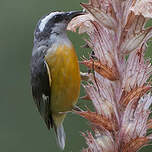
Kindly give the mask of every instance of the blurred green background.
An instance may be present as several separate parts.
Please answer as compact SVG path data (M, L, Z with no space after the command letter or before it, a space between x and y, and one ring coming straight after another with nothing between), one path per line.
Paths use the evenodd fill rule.
M79 6L80 0L21 0L0 0L0 68L0 113L0 152L60 152L60 151L56 144L56 140L53 131L49 132L46 127L39 114L33 101L31 94L30 80L29 67L33 42L33 32L36 24L39 18L43 15L49 12L59 10L65 11L72 10L76 10L81 9L80 4ZM69 114L69 117L65 120L64 125L67 137L67 143L64 152L79 152L82 148L86 146L85 141L81 135L80 131L84 131L88 129L87 125L87 121L74 114ZM75 33L69 33L70 38L73 42L80 58L86 51L79 47L84 43L81 36ZM80 106L87 102L82 101L78 101ZM81 89L81 95L84 93ZM83 2L87 2L87 0L83 0Z

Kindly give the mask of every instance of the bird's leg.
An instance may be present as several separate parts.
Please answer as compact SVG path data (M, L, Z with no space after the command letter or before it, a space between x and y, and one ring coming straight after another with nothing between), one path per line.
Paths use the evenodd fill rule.
M74 105L72 109L72 111L77 111L81 112L83 110L81 108L76 105Z
M93 69L95 69L94 65L94 61L99 59L95 56L95 54L93 50L90 55L90 60L91 58L93 62L92 69L93 77L98 90L100 96L100 91L96 78L95 74L95 70ZM88 75L90 71L91 74L91 69L88 70Z

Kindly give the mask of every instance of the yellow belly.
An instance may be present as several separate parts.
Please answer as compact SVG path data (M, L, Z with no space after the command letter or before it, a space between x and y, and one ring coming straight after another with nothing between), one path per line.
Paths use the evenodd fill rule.
M54 53L50 52L46 57L47 64L48 64L51 76L51 102L51 109L52 113L65 112L71 110L74 104L76 104L79 95L80 89L80 74L78 61L74 48L70 48L64 45L61 46L60 45Z

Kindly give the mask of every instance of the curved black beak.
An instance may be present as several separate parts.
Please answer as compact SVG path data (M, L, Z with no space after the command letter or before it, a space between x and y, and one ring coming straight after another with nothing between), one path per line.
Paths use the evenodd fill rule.
M66 15L66 16L69 20L70 21L75 17L81 15L85 14L84 13L83 11L69 11L71 12L67 12Z

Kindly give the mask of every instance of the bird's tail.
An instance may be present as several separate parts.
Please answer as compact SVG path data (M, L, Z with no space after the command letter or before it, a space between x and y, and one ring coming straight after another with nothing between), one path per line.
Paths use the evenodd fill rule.
M58 144L61 149L64 150L66 137L63 126L63 122L65 115L65 114L60 115L62 114L60 114L56 114L58 115L53 115L53 126L55 130L56 135Z

